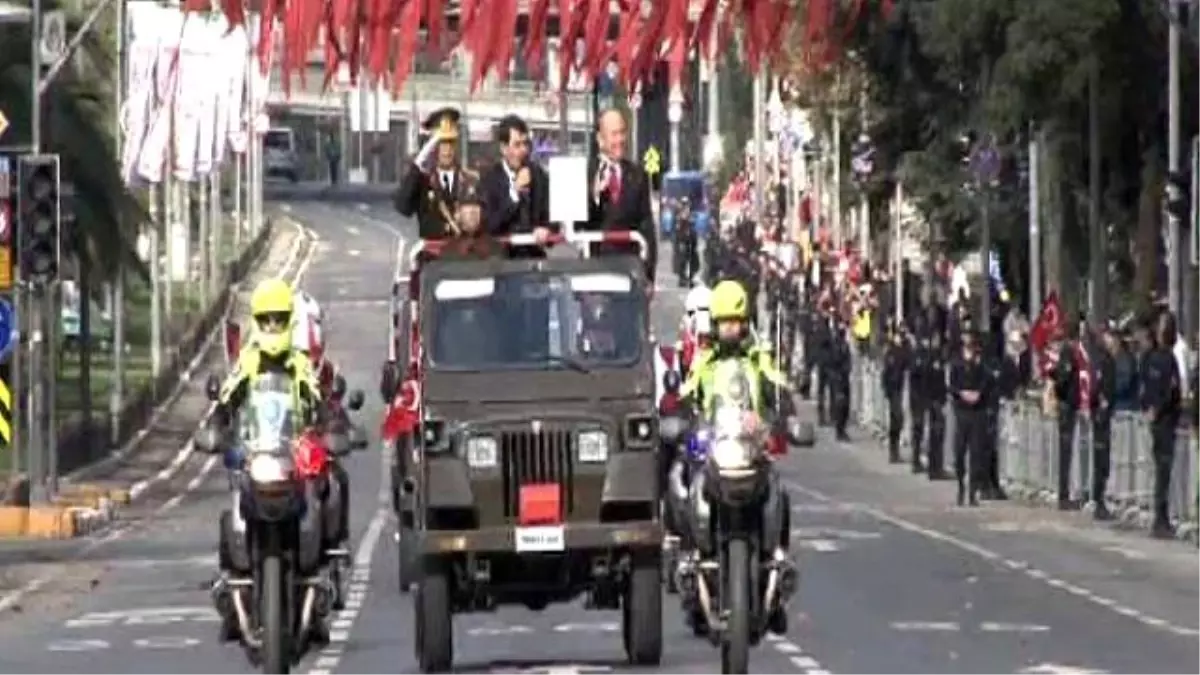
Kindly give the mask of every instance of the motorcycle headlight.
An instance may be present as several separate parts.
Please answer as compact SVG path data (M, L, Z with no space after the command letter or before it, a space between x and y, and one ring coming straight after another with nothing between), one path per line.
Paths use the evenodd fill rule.
M731 438L718 440L711 448L711 457L718 469L742 469L748 467L754 459L754 452L751 444L743 440Z
M468 439L466 445L466 456L469 467L478 469L491 468L496 466L498 462L498 445L495 438L488 436L476 436Z
M607 433L601 430L591 430L578 433L578 452L580 461L587 463L601 463L607 461L609 449Z
M285 482L291 479L292 468L290 462L285 461L279 457L272 455L261 454L251 457L248 469L248 475L253 482L265 484Z

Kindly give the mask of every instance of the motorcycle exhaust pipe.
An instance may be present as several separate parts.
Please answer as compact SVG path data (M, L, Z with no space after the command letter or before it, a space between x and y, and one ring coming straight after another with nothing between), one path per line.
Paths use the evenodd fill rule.
M242 591L239 589L231 589L231 593L234 609L243 640L246 645L254 649L259 649L262 645L261 638L253 629L248 612L246 608Z

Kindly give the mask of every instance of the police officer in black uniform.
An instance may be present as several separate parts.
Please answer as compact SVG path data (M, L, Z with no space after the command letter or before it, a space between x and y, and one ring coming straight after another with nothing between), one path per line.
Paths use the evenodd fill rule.
M928 449L926 455L926 467L928 480L944 480L948 478L944 465L945 435L946 425L945 408L948 391L947 380L947 355L941 332L932 329L928 334L929 345L925 368L921 376L924 408L928 430Z
M850 438L847 432L850 410L850 382L852 359L850 347L844 326L836 324L829 347L826 364L829 381L830 411L837 441L848 442Z
M1110 520L1112 515L1107 506L1105 499L1111 464L1111 441L1113 406L1117 394L1116 355L1119 348L1118 339L1111 324L1106 324L1102 329L1101 346L1093 352L1092 411L1092 483L1090 496L1094 504L1093 517L1097 520Z
M834 376L829 366L831 359L837 327L837 323L831 302L822 305L814 322L809 351L811 354L809 362L811 368L815 369L817 377L817 402L818 424L823 426L830 424L831 389Z
M1016 365L1003 353L1003 349L984 350L982 359L988 372L989 380L989 395L986 404L986 414L987 422L983 445L983 455L980 465L983 471L981 498L994 500L1006 500L1007 496L1000 482L999 451L1000 417L1003 401L1014 397L1019 375Z
M1182 386L1178 363L1171 349L1177 339L1174 316L1167 312L1159 316L1149 350L1144 357L1141 370L1143 399L1142 406L1151 429L1152 449L1155 471L1153 502L1154 521L1151 536L1168 539L1174 537L1174 529L1170 522L1169 495L1172 468L1174 463L1176 436L1182 410Z
M460 113L451 107L437 110L424 121L423 128L430 135L403 177L394 196L395 208L404 216L417 218L419 235L423 239L439 239L457 235L459 231L455 217L458 194L463 177L459 164L458 142Z
M1066 511L1078 508L1078 504L1071 498L1070 483L1079 400L1079 383L1078 370L1075 359L1076 343L1072 340L1063 343L1059 348L1059 352L1052 378L1052 383L1058 410L1058 509Z
M913 473L920 473L925 471L922 461L922 449L925 443L926 413L929 406L926 380L929 375L930 361L933 356L930 346L929 334L924 332L924 328L920 327L914 336L908 364L908 394L910 427L911 463Z
M957 504L961 506L966 502L973 506L977 505L981 486L982 472L980 464L986 427L986 408L989 395L990 377L981 358L978 335L972 330L961 333L962 347L961 355L952 364L950 374L950 389L954 399L955 412L954 467L958 486Z
M888 455L890 464L901 462L900 451L900 440L904 420L903 401L905 376L910 366L910 352L903 335L895 324L888 327L889 341L883 357L883 367L881 375L882 387L888 402Z

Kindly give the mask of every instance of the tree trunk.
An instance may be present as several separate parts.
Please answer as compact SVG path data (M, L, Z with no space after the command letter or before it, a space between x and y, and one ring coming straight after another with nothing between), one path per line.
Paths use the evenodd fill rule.
M1162 210L1162 198L1164 186L1164 178L1160 148L1156 142L1152 142L1144 151L1141 176L1141 188L1137 216L1137 229L1134 258L1135 274L1135 305L1138 310L1147 309L1159 286Z

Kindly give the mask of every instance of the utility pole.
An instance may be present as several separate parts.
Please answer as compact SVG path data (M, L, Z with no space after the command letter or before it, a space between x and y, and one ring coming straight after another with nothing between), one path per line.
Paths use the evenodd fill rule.
M1168 57L1168 172L1172 174L1178 173L1182 169L1181 152L1181 121L1180 117L1181 95L1181 40L1182 0L1170 0L1169 12ZM1166 241L1169 287L1168 301L1170 310L1178 316L1180 307L1181 276L1180 231L1182 224L1179 219L1168 212L1166 218L1167 228Z
M1040 315L1043 294L1042 287L1042 275L1040 217L1040 148L1036 123L1030 121L1028 129L1028 251L1030 284L1029 297L1029 316L1035 318Z
M120 440L121 411L124 405L125 367L124 357L125 335L124 305L125 277L123 265L120 262L111 288L110 319L113 325L111 351L112 362L109 392L110 445L115 448ZM127 44L126 40L127 0L117 0L116 7L117 67L116 71L114 132L119 160L123 150L123 138L121 116L127 89Z
M760 224L765 213L764 204L765 194L764 190L765 172L765 113L766 67L764 64L755 75L753 82L753 108L754 156L754 207L755 221Z
M1107 317L1107 247L1100 211L1101 203L1101 170L1100 99L1101 77L1099 63L1093 62L1089 75L1089 198L1088 202L1089 230L1089 274L1091 281L1091 304L1089 311L1093 321L1099 321Z

